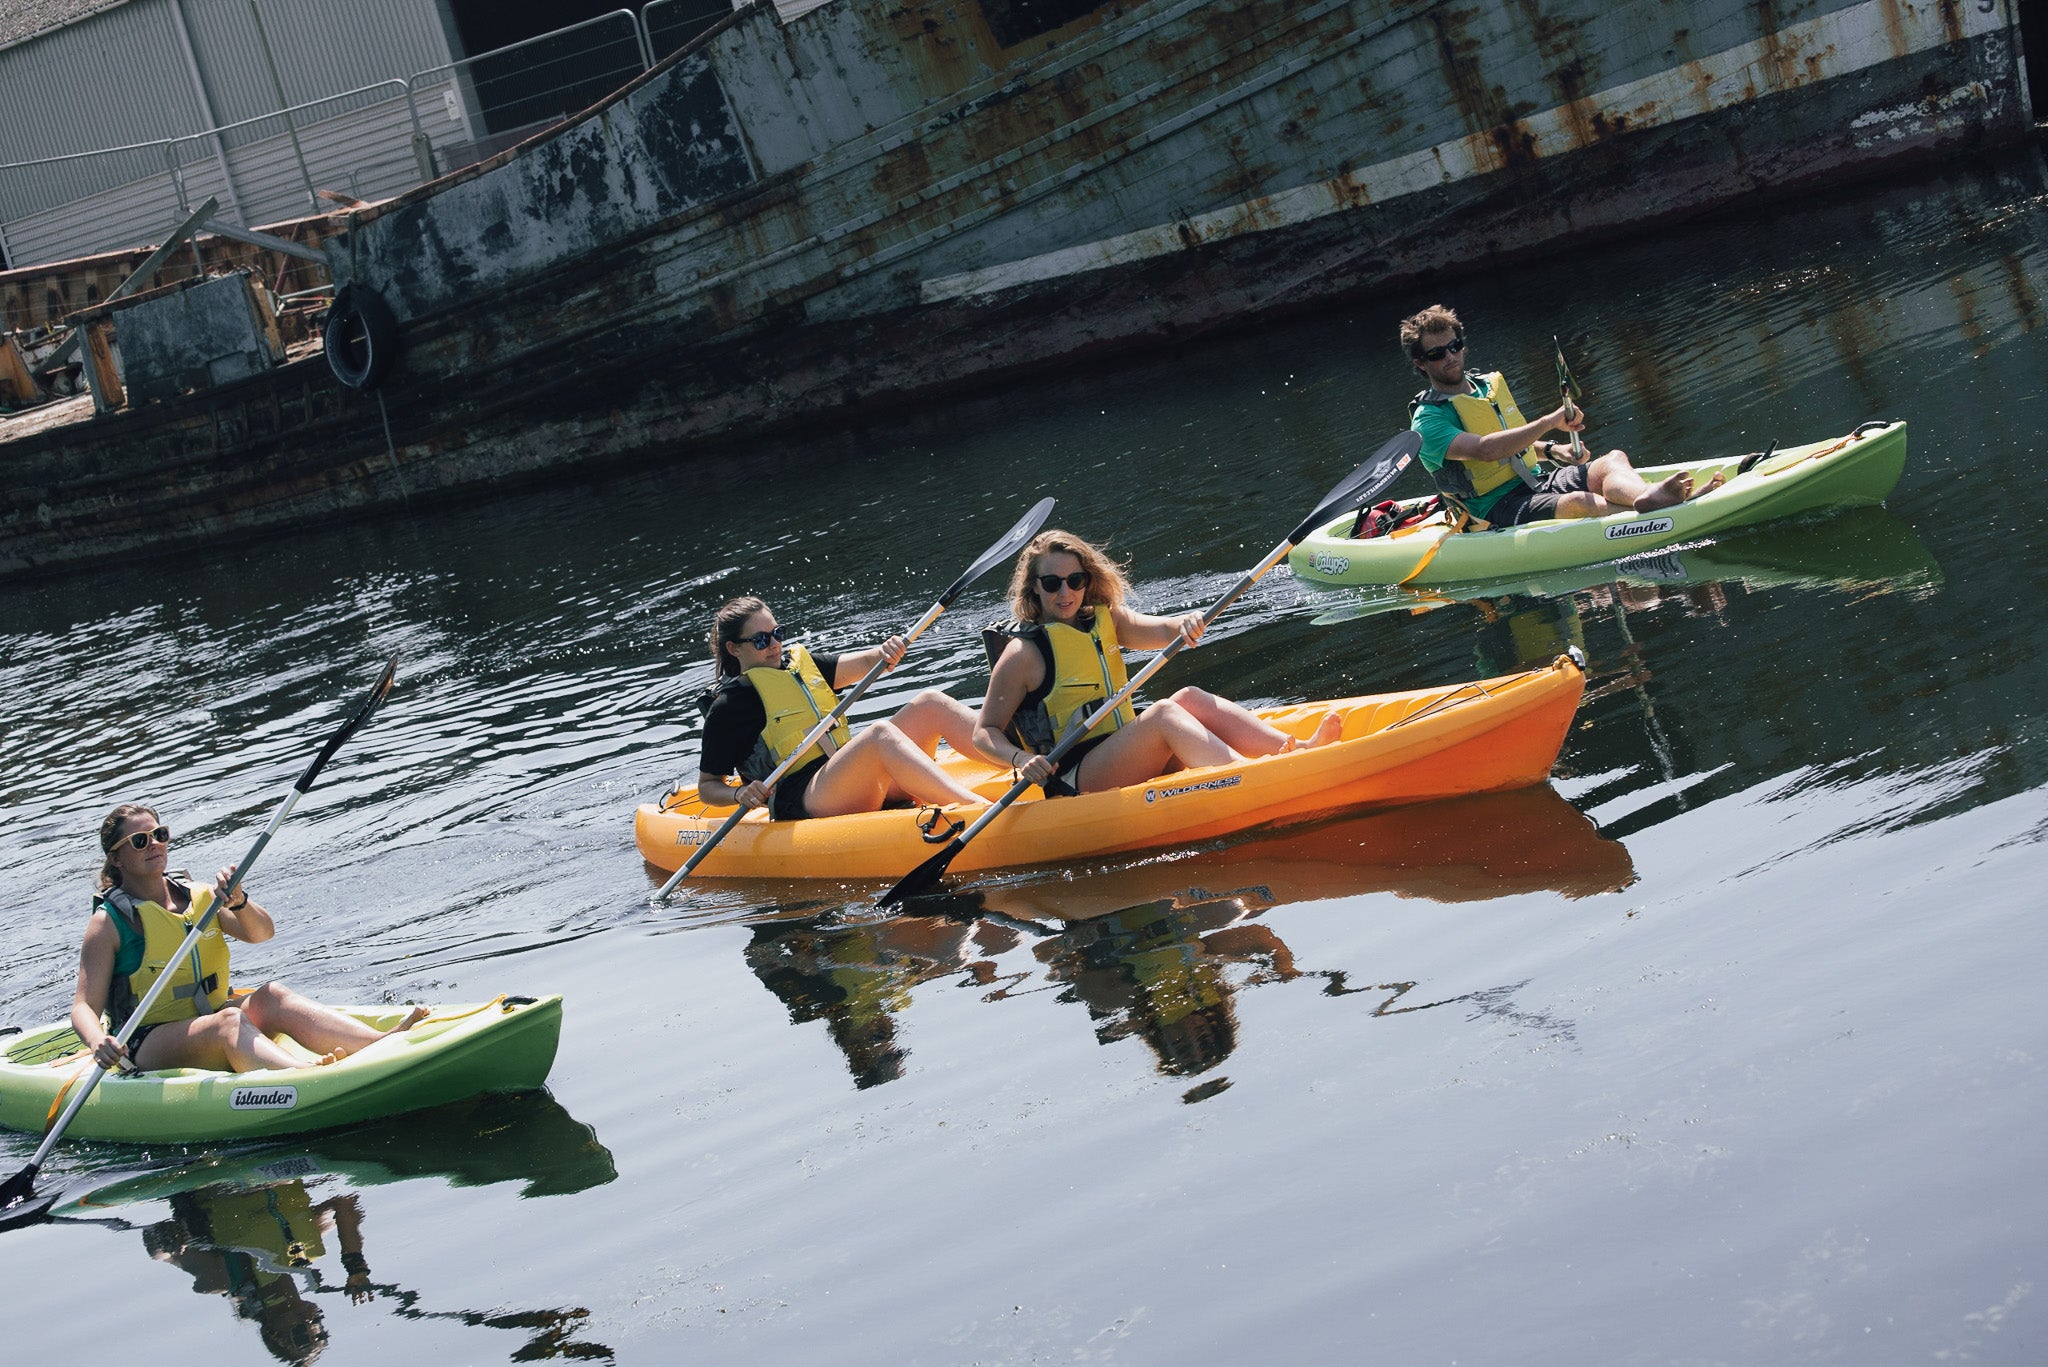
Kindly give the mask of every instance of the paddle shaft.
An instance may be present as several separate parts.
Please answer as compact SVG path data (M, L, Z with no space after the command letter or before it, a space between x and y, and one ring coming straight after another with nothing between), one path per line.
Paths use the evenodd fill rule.
M316 775L342 744L369 717L391 687L397 658L395 654L362 706L329 739L309 765L242 860L235 865L228 886L213 899L167 963L172 965L186 958L240 884L299 799L311 787ZM96 1062L50 1129L27 1166L0 1189L7 1194L0 1207L28 1194L40 1167L105 1074L105 1067ZM141 998L114 1038L123 1049L175 975L167 966Z
M1564 359L1560 341L1554 336L1561 395L1568 417L1577 417L1581 411L1576 408L1573 392L1575 385ZM1578 431L1570 432L1574 464L1583 464L1585 460L1585 451Z

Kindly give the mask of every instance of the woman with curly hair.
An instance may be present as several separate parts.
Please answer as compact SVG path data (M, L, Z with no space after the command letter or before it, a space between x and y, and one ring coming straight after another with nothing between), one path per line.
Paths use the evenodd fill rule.
M991 641L992 676L973 739L982 754L1011 766L1054 796L1101 791L1139 783L1169 772L1328 744L1338 738L1343 720L1335 714L1325 716L1307 743L1288 735L1234 702L1190 686L1137 713L1126 700L1065 754L1056 767L1045 757L1068 727L1122 689L1127 680L1121 650L1162 650L1179 635L1196 644L1205 625L1200 611L1167 618L1138 612L1129 605L1130 586L1121 568L1096 546L1066 531L1048 530L1035 537L1020 553L1008 595L1015 622Z

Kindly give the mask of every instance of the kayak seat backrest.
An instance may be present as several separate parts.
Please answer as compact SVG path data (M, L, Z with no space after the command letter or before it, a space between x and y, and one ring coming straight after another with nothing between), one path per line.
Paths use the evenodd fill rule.
M1374 538L1416 526L1436 515L1444 506L1444 500L1439 496L1432 495L1422 499L1399 503L1393 500L1385 500L1360 508L1349 532L1350 539L1359 540Z
M1039 754L1049 753L1058 739L1052 734L1049 717L1042 704L1057 678L1051 644L1036 625L1011 620L990 624L981 631L982 640L991 673L1009 643L1019 638L1032 642L1040 652L1044 667L1042 683L1022 700L1005 733L1014 744Z

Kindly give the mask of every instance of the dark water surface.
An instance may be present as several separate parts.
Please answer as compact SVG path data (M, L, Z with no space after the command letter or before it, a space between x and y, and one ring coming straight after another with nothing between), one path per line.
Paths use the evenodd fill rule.
M2043 842L2048 838L2048 571L2036 496L2048 434L2048 180L2031 157L1841 195L1359 304L1344 312L723 467L691 466L0 591L0 874L17 891L0 1024L32 1025L66 1010L104 809L152 799L180 836L175 861L209 871L239 855L385 654L402 651L399 688L288 822L252 880L281 930L235 965L334 1001L478 1000L502 991L566 993L566 1026L550 1089L308 1139L219 1149L63 1144L44 1180L76 1200L58 1223L0 1236L9 1361L45 1362L128 1343L162 1361L1103 1362L2036 1362L2048 1348ZM905 625L1037 496L1059 496L1058 521L1126 553L1151 609L1212 601L1403 417L1394 320L1438 294L1465 313L1478 360L1541 395L1559 331L1587 389L1596 438L1650 460L1818 439L1878 416L1911 423L1909 469L1889 508L1744 535L1593 576L1572 592L1452 602L1308 589L1277 570L1160 680L1279 702L1477 678L1584 645L1593 685L1551 789L1351 820L1139 861L1005 876L895 919L865 910L873 888L706 886L650 911L631 810L694 767L704 621L727 595L758 590L819 647L862 645ZM975 699L994 576L960 601L858 717L934 684ZM34 1143L2 1135L0 1165L14 1172Z

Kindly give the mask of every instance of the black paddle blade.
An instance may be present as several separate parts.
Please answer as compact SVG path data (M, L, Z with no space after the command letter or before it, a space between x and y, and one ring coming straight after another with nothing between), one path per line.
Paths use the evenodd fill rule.
M1332 489L1290 535L1289 543L1297 543L1341 512L1349 512L1376 498L1390 486L1415 458L1421 447L1421 435L1411 430L1396 435L1381 446L1356 470Z
M32 1191L25 1190L22 1198L0 1201L0 1231L15 1229L47 1220L57 1198L55 1194L34 1198ZM16 1177L29 1176L29 1169Z
M332 735L294 786L302 794L309 790L318 773L353 733L366 723L388 694L393 684L398 656L395 652L355 714Z
M949 607L959 593L975 580L1019 551L1038 531L1048 519L1056 501L1052 496L1041 500L1014 525L1001 539L982 554L938 599L940 607Z
M964 837L956 836L936 854L925 861L876 900L875 907L883 909L893 908L910 897L922 895L938 885L951 862L966 844Z
M32 1162L0 1184L0 1230L15 1228L38 1222L46 1217L55 1200L54 1196L36 1198L32 1185L39 1171L39 1164Z

